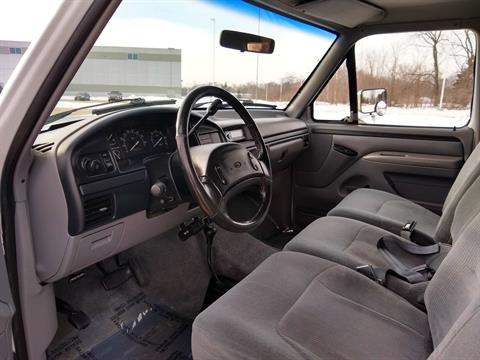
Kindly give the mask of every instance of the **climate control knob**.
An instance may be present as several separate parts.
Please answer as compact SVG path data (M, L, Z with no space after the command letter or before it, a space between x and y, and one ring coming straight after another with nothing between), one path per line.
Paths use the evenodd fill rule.
M157 181L152 185L150 189L151 195L155 197L159 197L165 194L167 190L167 187L165 183L161 181Z

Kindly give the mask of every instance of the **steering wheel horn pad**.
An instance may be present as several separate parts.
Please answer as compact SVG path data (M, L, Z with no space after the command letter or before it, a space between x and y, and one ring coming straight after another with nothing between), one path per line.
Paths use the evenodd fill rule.
M252 230L262 223L268 212L271 199L272 183L270 162L266 145L255 123L246 109L234 96L222 89L211 86L202 86L191 91L186 97L179 110L177 118L177 131L176 138L179 158L190 190L207 216L227 230L235 232L247 232ZM193 106L199 99L208 96L213 96L227 102L238 114L246 124L256 145L258 156L254 155L241 144L233 142L199 145L190 147L188 138L190 114ZM256 213L251 219L244 221L238 221L231 218L227 210L227 203L233 197L247 190L252 191L258 191L261 204Z

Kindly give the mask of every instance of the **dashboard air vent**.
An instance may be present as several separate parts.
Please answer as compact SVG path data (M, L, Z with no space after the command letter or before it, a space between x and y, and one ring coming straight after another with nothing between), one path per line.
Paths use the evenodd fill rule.
M34 144L32 147L33 150L43 153L45 153L49 151L53 148L54 143L49 142L51 143L46 143Z
M84 199L83 203L84 211L85 227L87 227L113 218L114 211L113 204L113 195L104 195L94 198Z

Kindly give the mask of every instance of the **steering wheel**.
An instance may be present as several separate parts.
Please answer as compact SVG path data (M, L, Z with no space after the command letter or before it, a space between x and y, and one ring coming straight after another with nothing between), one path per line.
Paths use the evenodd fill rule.
M247 232L252 230L262 223L266 216L270 205L272 189L271 165L266 145L257 126L249 113L237 98L223 89L213 86L202 86L194 89L186 96L178 112L176 127L176 140L179 159L185 175L186 181L192 194L205 214L216 223L227 230L234 232ZM232 107L244 122L256 146L256 151L255 155L239 143L233 142L199 145L190 147L189 138L190 127L189 122L192 108L202 97L214 97L224 101ZM258 193L260 201L258 209L250 219L244 220L233 219L228 213L227 203L235 196L239 196L246 191L253 191Z

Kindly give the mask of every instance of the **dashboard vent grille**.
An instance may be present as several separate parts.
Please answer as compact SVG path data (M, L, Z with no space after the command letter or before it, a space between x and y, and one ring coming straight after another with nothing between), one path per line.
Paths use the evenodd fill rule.
M32 147L33 150L43 153L45 153L49 151L53 148L54 143L49 142L51 143L46 143L34 144Z
M84 199L83 203L84 211L85 227L87 227L113 218L114 211L113 206L113 195L104 195L97 197L88 199Z

